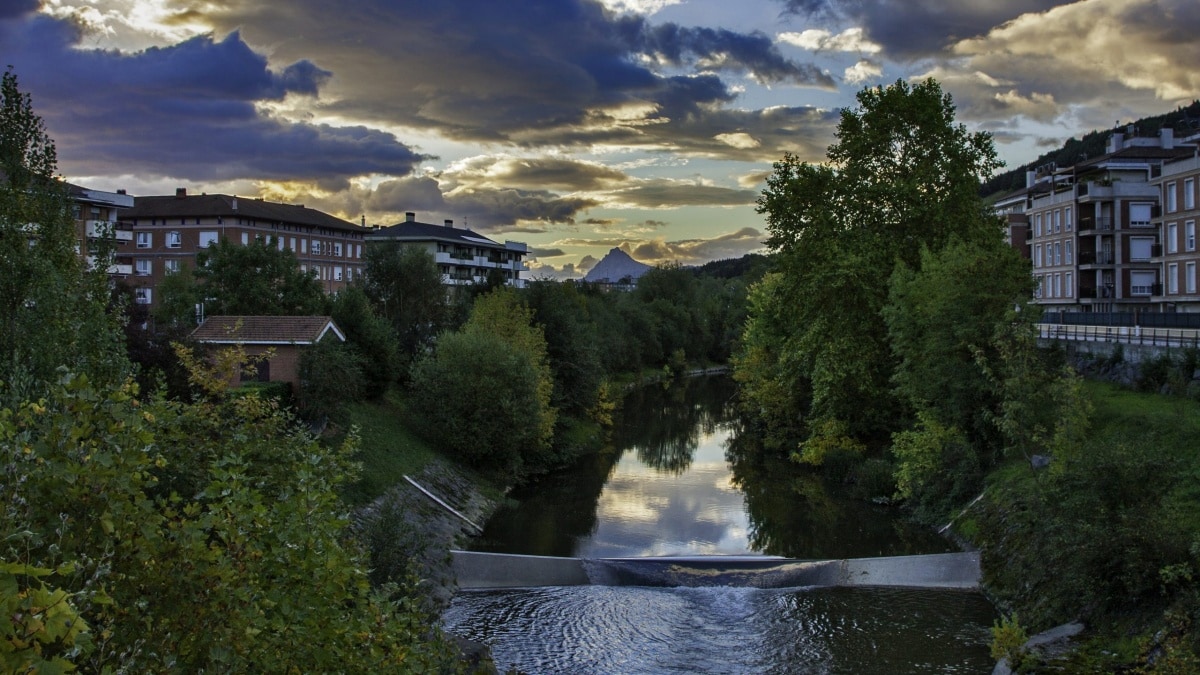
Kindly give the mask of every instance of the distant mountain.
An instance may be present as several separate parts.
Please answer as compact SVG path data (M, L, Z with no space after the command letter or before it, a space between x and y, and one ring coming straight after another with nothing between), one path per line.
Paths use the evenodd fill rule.
M996 176L981 185L980 195L986 197L997 194L1005 194L1025 187L1025 171L1054 161L1059 167L1071 166L1083 160L1104 154L1109 136L1114 128L1089 132L1080 139L1070 138L1060 148L1047 152L1028 164L1022 165ZM1190 105L1181 107L1172 112L1140 119L1131 124L1141 136L1156 135L1161 128L1173 128L1177 139L1200 131L1200 102L1194 100Z
M584 280L588 282L598 282L617 283L627 278L634 282L646 272L653 267L635 260L622 250L618 248L613 248L592 268L585 275Z

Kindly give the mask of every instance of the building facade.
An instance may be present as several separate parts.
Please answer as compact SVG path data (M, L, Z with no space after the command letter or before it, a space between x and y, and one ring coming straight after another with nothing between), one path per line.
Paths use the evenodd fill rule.
M134 288L136 303L156 305L155 288L166 275L185 271L194 267L197 253L223 239L242 246L259 239L295 255L302 270L315 276L328 294L343 289L363 272L363 246L367 228L303 206L218 194L189 195L182 187L172 196L135 197L133 206L120 210L120 218L129 224L133 239L131 284Z
M119 210L133 207L134 199L121 191L112 193L66 184L71 202L72 214L75 220L79 253L87 257L90 264L95 265L94 253L98 250L98 241L108 238L110 257L108 271L110 277L123 279L133 275L133 232L127 223L121 221L118 216Z
M455 228L452 220L447 220L441 225L418 222L413 212L407 212L405 221L394 225L373 230L365 238L370 243L392 242L424 248L433 256L441 273L443 284L449 286L461 286L487 282L489 275L500 274L508 285L520 288L524 286L526 279L521 275L530 271L524 259L528 254L528 246L523 242L506 241L502 244L465 228Z
M1161 218L1165 167L1178 165L1197 153L1194 144L1176 141L1171 129L1165 129L1156 137L1138 137L1131 128L1111 135L1106 154L1067 167L1043 166L1027 174L1027 188L996 201L996 209L1008 217L1012 243L1029 256L1037 286L1035 301L1050 311L1085 312L1147 312L1178 311L1179 303L1169 307L1163 298L1168 269L1164 264L1164 222ZM1177 270L1180 285L1186 288L1186 264L1180 259L1171 270ZM1184 246L1184 219L1177 224L1180 247Z
M1162 235L1160 267L1161 291L1156 297L1166 311L1193 313L1200 312L1200 295L1197 278L1200 253L1197 249L1197 224L1200 218L1200 153L1164 164L1150 182L1161 191L1161 208L1153 214L1153 225Z

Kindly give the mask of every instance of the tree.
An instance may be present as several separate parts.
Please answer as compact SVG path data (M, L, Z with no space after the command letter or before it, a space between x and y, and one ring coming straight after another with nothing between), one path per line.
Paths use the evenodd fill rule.
M0 380L7 384L6 396L13 402L37 392L48 382L57 379L57 368L64 366L102 382L119 382L130 369L122 349L120 325L115 314L107 314L109 250L102 241L88 251L95 262L89 266L76 250L77 235L66 184L56 176L56 148L34 110L29 96L20 92L15 74L9 69L0 82Z
M197 266L193 273L201 288L206 314L296 316L324 314L325 298L320 283L311 272L302 271L293 251L278 248L273 238L257 239L243 246L223 238L216 244L197 254Z
M836 143L828 149L828 165L812 165L789 155L776 164L758 204L772 235L766 244L778 254L780 300L759 308L781 313L775 316L751 315L750 322L764 321L788 327L759 332L786 336L786 344L773 347L800 370L785 375L791 383L808 382L808 410L800 411L811 423L819 419L845 420L852 436L885 440L900 416L900 402L892 391L893 360L881 312L888 299L887 279L898 262L919 270L921 249L939 250L953 236L970 243L990 234L999 226L976 194L979 182L999 165L988 134L969 134L962 125L955 125L953 103L934 80L910 86L901 80L888 87L867 88L857 95L858 107L842 110ZM775 377L761 368L757 377Z
M369 245L364 253L365 262L364 289L383 317L390 321L399 340L400 353L410 361L429 346L436 335L444 328L448 313L447 300L441 274L433 257L424 248L381 242Z
M383 395L389 386L399 378L401 369L398 351L398 341L391 325L387 320L376 314L364 290L358 285L353 285L334 296L331 302L331 316L345 334L349 345L358 355L363 367L363 394L370 398L377 398Z

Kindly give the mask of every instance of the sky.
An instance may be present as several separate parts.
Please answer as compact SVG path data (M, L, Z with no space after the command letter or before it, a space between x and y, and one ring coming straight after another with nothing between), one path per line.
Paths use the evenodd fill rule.
M79 186L139 195L174 194L175 190L232 194L305 205L357 222L391 226L413 211L421 222L453 221L497 240L525 241L531 248L533 277L577 278L614 246L649 264L698 264L761 250L768 233L755 205L773 165L787 153L819 163L833 141L840 113L862 88L935 77L956 103L958 120L972 131L988 131L1008 166L1020 166L1071 137L1175 109L1200 97L1200 1L1183 0L372 0L0 0L0 67L10 66L57 144L60 173Z

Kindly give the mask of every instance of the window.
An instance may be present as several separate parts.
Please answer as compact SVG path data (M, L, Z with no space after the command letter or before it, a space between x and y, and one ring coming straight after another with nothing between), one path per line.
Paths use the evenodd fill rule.
M1034 298L1041 298L1043 293L1043 278L1040 274L1035 277L1035 285Z
M303 254L307 254L307 248L308 240L304 239L300 239L301 249L301 253Z
M282 252L285 248L285 241L283 237L276 237L277 249Z
M1054 274L1054 297L1062 297L1062 274Z
M1154 239L1150 237L1131 237L1129 241L1130 243L1130 261L1142 261L1149 260L1151 257Z
M1039 245L1035 245L1035 250L1033 259L1033 263L1035 267L1041 267L1042 257L1042 245L1038 244Z
M1176 253L1178 249L1178 232L1177 223L1168 223L1166 230L1166 252L1169 254Z
M148 259L139 259L135 261L135 273L139 276L149 276L152 272L152 261Z
M1154 285L1156 282L1156 273L1152 271L1133 271L1131 274L1131 280L1130 293L1134 296L1148 296L1152 294Z
M1185 266L1185 284L1186 292L1190 294L1196 294L1197 289L1196 262L1188 262Z
M296 238L294 237L290 237L289 240L289 249L294 252L296 251Z
M148 288L137 288L135 291L135 304L151 304L152 298L152 289Z
M1074 297L1073 284L1073 274L1069 272L1064 275L1064 297Z
M167 248L180 248L182 244L180 231L171 231L167 233Z
M215 245L219 240L219 233L216 231L201 231L199 234L199 248L206 248Z
M1056 242L1054 245L1054 265L1062 265L1062 247L1061 242Z
M136 242L137 248L152 248L152 232L136 232Z
M1057 233L1061 232L1061 211L1056 209L1053 213L1053 222L1054 232Z
M335 266L333 269L333 276L335 281L343 281L343 268L340 266Z
M1073 244L1070 240L1065 243L1065 263L1069 265L1073 263Z
M1035 217L1035 222L1034 235L1038 237L1042 236L1042 226L1043 218L1042 214L1037 214Z
M343 254L343 247L342 243L335 242L333 246L334 252L334 257L341 257Z
M361 256L362 248L361 244L359 244L355 246L355 258L357 259L361 259Z
M318 240L312 240L311 245L313 254L317 255L321 253L321 242Z
M1064 210L1064 227L1067 232L1071 232L1073 227L1072 212L1072 207L1067 206Z
M1176 182L1170 182L1166 184L1165 190L1166 212L1175 212L1177 209Z
M249 233L245 232L242 232L241 237L241 242L243 246L249 245Z
M169 259L164 261L164 268L166 273L170 274L179 272L181 268L180 260L176 259Z
M1149 227L1151 224L1152 209L1153 205L1148 203L1136 203L1129 206L1129 224L1133 227Z
M1190 210L1195 208L1195 180L1192 178L1187 178L1183 184L1183 205L1185 210Z
M1178 294L1178 264L1173 263L1168 265L1167 279L1168 294Z
M1195 221L1187 221L1185 224L1185 240L1184 242L1186 251L1196 251L1196 232Z

